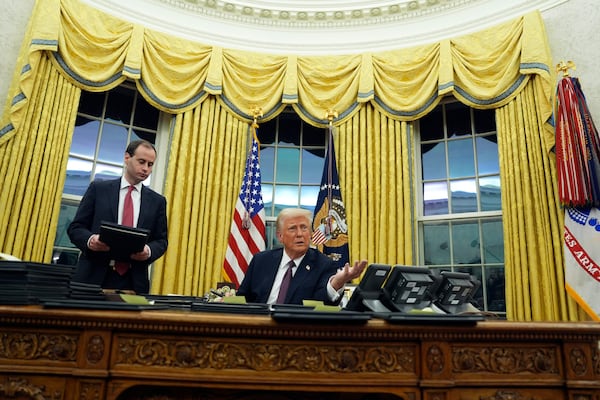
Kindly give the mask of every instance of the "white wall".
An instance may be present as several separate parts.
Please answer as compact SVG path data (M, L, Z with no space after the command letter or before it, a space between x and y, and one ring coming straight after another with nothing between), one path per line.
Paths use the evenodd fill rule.
M600 127L600 77L593 73L600 65L600 30L598 26L600 19L600 8L598 0L570 0L542 12L549 38L551 50L553 56L554 66L562 60L572 60L576 65L576 70L570 75L579 77L584 92L597 127ZM15 1L3 0L0 12L0 92L0 106L4 107L19 51L30 14L36 0L23 0Z
M573 61L577 68L569 74L578 77L596 126L600 130L600 76L596 72L600 65L600 2L596 0L571 0L544 12L543 17L549 39L554 66L561 61Z
M15 68L17 59L30 16L32 12L35 0L22 0L16 1L8 0L4 0L0 9L0 112L1 113L4 107L8 92Z

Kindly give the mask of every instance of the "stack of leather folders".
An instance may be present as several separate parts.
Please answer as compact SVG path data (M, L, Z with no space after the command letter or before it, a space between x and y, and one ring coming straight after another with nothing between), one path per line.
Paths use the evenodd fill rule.
M14 261L0 260L0 304L37 304L49 299L63 299L68 298L70 293L69 284L74 271L74 266L38 263L23 261Z

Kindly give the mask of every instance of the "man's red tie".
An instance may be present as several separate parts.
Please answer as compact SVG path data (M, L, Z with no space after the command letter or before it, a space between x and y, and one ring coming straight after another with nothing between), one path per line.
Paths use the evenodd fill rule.
M280 288L276 303L281 304L285 302L286 295L292 278L292 268L296 266L293 260L290 260L287 265L287 269L283 278Z
M131 193L135 188L133 185L129 185L127 193L124 200L124 204L122 216L122 225L129 226L133 226L134 213L132 196ZM115 264L115 269L120 275L124 275L128 270L130 265L128 262L118 261Z

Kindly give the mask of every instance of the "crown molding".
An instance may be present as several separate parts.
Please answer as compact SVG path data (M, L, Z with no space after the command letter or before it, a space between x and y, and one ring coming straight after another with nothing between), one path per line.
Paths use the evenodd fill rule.
M536 9L543 10L570 0L365 0L331 0L327 2L320 0L147 0L82 0L83 2L123 19L142 24L148 28L206 44L230 48L277 54L319 55L326 54L351 54L382 51L429 43L483 29L487 27L519 16Z

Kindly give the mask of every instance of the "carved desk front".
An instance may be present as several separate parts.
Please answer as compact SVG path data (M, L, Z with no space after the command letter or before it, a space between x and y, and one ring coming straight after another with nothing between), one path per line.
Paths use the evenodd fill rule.
M364 324L276 322L268 316L202 313L176 310L124 311L45 309L40 306L0 306L0 399L69 400L73 399L216 400L242 399L415 400L600 400L600 323L517 323L502 321L484 321L475 325L442 325L393 324L374 318Z

